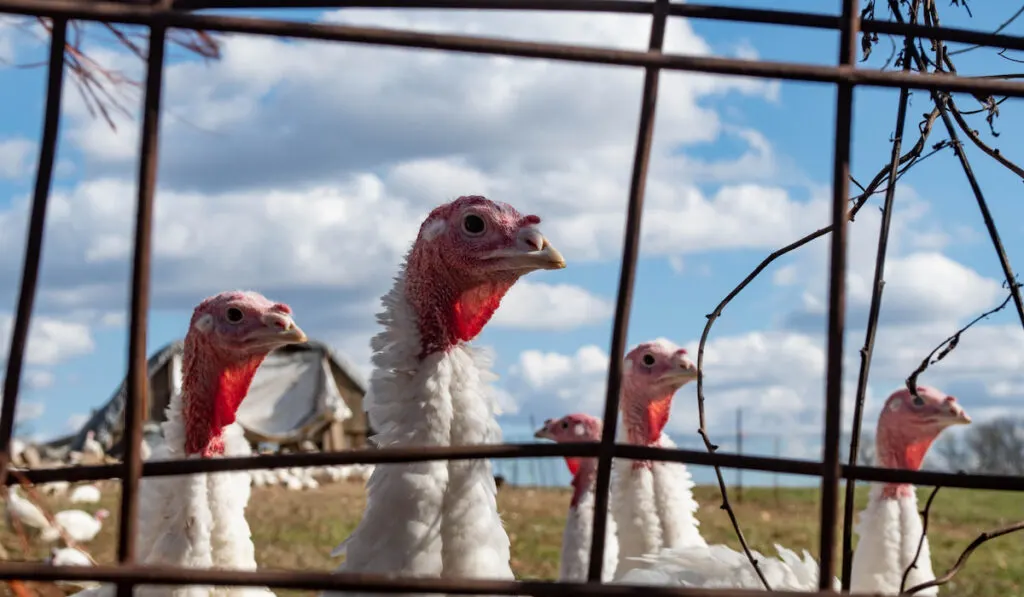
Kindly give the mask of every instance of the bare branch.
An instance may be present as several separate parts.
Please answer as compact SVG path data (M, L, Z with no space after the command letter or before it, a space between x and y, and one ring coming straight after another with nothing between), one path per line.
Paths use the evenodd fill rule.
M884 275L896 185L899 177L900 155L910 93L909 88L903 87L900 92L888 177L890 181L887 186L882 212L873 278L873 288L870 304L864 344L860 352L861 357L855 398L853 422L849 444L848 465L854 467L857 463L862 422L871 362L880 313L882 296L885 284ZM848 591L851 585L853 520L854 498L856 482L853 478L845 481L845 492L842 546L842 588ZM912 62L905 57L913 50L913 39L908 36L904 41L902 67L904 72L910 72ZM913 0L910 11L912 23L916 22L919 0Z
M927 538L930 516L930 510L936 496L941 488L940 486L936 486L931 492L921 513L922 521L922 529L914 557L904 571L900 585L900 593L904 592L907 580L911 571L917 568L917 563L920 557L925 542Z
M1024 5L1022 5L1013 15L1003 22L1000 26L995 29L992 33L997 34L1003 31L1017 19L1024 14ZM966 53L977 49L984 46L975 45L960 49L947 53L950 56Z
M703 363L705 350L710 331L716 320L720 317L726 306L773 262L780 257L832 232L832 225L819 229L770 254L723 299L707 317L707 322L702 333L698 349L698 365L697 394L699 418L699 426L698 433L709 453L714 453L719 448L710 440L706 425ZM771 589L746 541L729 500L726 485L720 467L716 466L715 471L723 501L722 508L728 515L742 547L755 571L767 589ZM919 139L909 151L899 158L898 162L908 167L921 159L935 121L938 116L938 110L925 115L919 126ZM854 221L856 215L869 199L889 179L890 163L880 169L861 194L851 198L852 205L849 214L849 220Z
M958 109L952 97L947 95L945 100L952 116L961 130L978 148L1004 166L1012 171L1024 181L1024 169L1008 159L997 149L992 148L982 141L976 130L968 124L961 113ZM983 110L989 112L989 119L991 119L993 113L990 109L986 108ZM998 106L998 103L994 103L993 106Z
M89 114L103 118L113 130L117 129L113 115L116 113L128 118L134 113L126 107L126 92L142 87L140 81L108 67L91 58L83 51L84 39L81 23L72 20L70 34L65 46L65 64ZM203 58L216 60L220 58L220 43L208 32L175 29L168 32L167 41ZM146 61L148 49L144 49L149 36L130 33L127 26L101 22L103 29L109 32L119 44L140 60ZM37 21L48 35L52 30L52 21L44 17L36 17ZM33 68L45 65L45 61L11 65L15 68Z
M936 346L922 361L912 374L905 381L906 386L913 395L917 396L917 381L919 376L932 365L942 360L958 346L961 335L977 323L1002 310L1007 306L1013 296L1012 291L998 306L981 314ZM1015 283L1015 288L1021 285Z
M947 583L958 574L974 551L986 542L1024 529L1024 521L991 531L983 532L964 549L954 565L943 575L933 580L922 583L910 588L903 594L911 595L928 588L940 586Z

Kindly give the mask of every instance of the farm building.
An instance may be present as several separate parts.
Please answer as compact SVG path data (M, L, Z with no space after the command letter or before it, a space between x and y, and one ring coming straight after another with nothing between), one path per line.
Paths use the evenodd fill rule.
M257 371L248 395L238 411L237 420L246 431L246 436L253 445L265 442L285 446L293 446L309 439L323 451L334 451L365 446L369 431L363 405L366 386L359 372L342 357L323 343L311 341L306 343L282 347L272 352ZM146 436L160 433L158 425L162 421L171 396L180 391L183 341L174 341L150 356L147 363L148 379ZM92 431L109 454L116 456L121 453L126 385L126 379L105 405L94 411L87 422L75 433L53 441L46 447L58 450L81 450L88 431Z

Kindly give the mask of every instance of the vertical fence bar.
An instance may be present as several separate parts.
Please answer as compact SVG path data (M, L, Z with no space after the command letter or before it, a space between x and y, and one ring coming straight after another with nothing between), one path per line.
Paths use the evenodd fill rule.
M885 282L884 277L894 198L897 183L905 124L910 92L909 88L903 87L900 91L887 185L880 226L873 283L873 292L870 304L864 343L861 353L861 359L852 421L850 451L848 455L848 465L852 467L858 463L863 412L877 327ZM843 513L842 556L842 592L849 592L851 584L852 558L852 532L856 481L848 478L845 483L845 493ZM910 54L913 50L913 37L906 36L904 48L903 70L909 73L911 64ZM911 9L916 11L916 5Z
M848 203L852 125L853 87L850 83L839 83L837 91L837 100L833 175L832 232L830 242L829 312L828 319L826 400L824 440L824 458L822 466L819 561L819 590L833 591L833 579L835 572L835 542L840 471L839 452L841 421L844 335L845 317L845 282L846 270ZM856 41L859 19L856 0L843 0L843 6L839 56L839 65L853 68L856 55Z
M17 307L11 335L3 387L3 403L0 409L0 485L5 484L8 465L10 461L10 443L14 428L17 402L32 312L38 283L47 208L57 147L64 76L64 57L68 20L64 18L51 19L51 38L48 67L47 95L32 206L28 226L23 268Z
M140 150L137 208L132 276L127 394L125 408L124 474L122 485L118 547L118 559L121 564L131 564L134 559L136 517L138 501L137 490L141 472L140 446L144 416L143 407L147 386L146 345L149 298L153 208L158 164L158 137L166 32L165 26L151 26ZM127 582L118 584L118 596L131 597L132 585Z
M656 67L646 68L631 180L616 308L609 359L603 429L595 486L595 505L588 575L589 582L600 582L602 573L610 487L610 478L617 422L622 363L628 331L631 303L640 243L641 225L646 179L654 128L660 70ZM649 50L660 52L663 45L669 4L669 0L656 0L652 7L652 17Z

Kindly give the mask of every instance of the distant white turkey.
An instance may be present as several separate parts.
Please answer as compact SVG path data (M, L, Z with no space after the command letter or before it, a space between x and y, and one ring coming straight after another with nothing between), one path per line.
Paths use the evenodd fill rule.
M871 488L868 501L856 528L859 538L852 560L851 592L897 595L904 572L912 562L922 535L922 528L914 486L907 484L874 484ZM916 397L905 388L896 391L886 400L879 417L876 435L876 450L879 466L918 471L930 446L942 431L950 426L970 423L971 419L954 398L934 388L919 385ZM696 587L764 589L745 554L723 545L713 545L708 547L667 550L641 558L644 567L633 570L619 578L619 582ZM805 550L802 559L790 550L776 545L780 560L755 554L761 568L773 590L812 591L818 587L818 565ZM906 588L934 579L928 542L925 537L920 556L907 578ZM916 594L936 595L939 588L933 587ZM838 591L840 582L836 578L832 584Z
M98 510L93 514L77 509L58 511L53 515L56 524L60 526L68 537L78 543L84 543L92 540L102 528L104 520L109 517L109 511L105 509ZM44 542L52 542L61 538L60 531L51 525L40 534L40 540Z
M595 504L595 485L598 459L565 457L565 461L573 477L571 483L573 490L563 535L559 580L583 582L587 580L593 531L593 520ZM568 415L556 420L547 420L542 428L535 432L535 437L547 439L560 443L591 441L600 441L603 425L601 420L590 415L578 413ZM602 580L606 582L613 579L618 562L618 541L615 520L609 515L607 519L603 557Z
M71 491L70 500L73 503L95 503L100 501L101 497L101 492L97 485L92 484L78 485Z

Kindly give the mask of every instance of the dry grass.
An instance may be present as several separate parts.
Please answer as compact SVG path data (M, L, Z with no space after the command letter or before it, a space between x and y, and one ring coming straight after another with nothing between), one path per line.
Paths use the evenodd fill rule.
M295 492L279 487L254 489L248 515L261 568L332 570L338 563L327 554L350 533L361 516L364 500L362 485L357 483L333 483L314 491ZM569 495L565 490L513 488L505 486L499 493L499 504L512 542L514 571L522 578L556 578L562 530ZM941 491L933 507L931 541L934 566L938 573L953 564L961 549L982 531L1024 518L1021 500L1011 492L988 492L947 489ZM737 515L753 547L773 554L772 543L816 552L818 516L817 490L813 489L747 489L742 503L736 504ZM1018 595L1024 582L1024 536L1010 536L991 542L978 551L960 576L941 592L947 595ZM720 510L717 488L698 487L695 494L702 506L698 514L703 535L711 542L724 542L737 546L725 514ZM104 503L87 505L87 511L107 506L115 514L98 537L87 546L98 562L111 563L115 560L117 487L104 488ZM7 528L0 539L12 558L21 559L23 551L18 538ZM46 557L48 549L34 541L31 560ZM59 510L70 506L59 499L51 504ZM858 507L864 503L865 492L858 493Z

